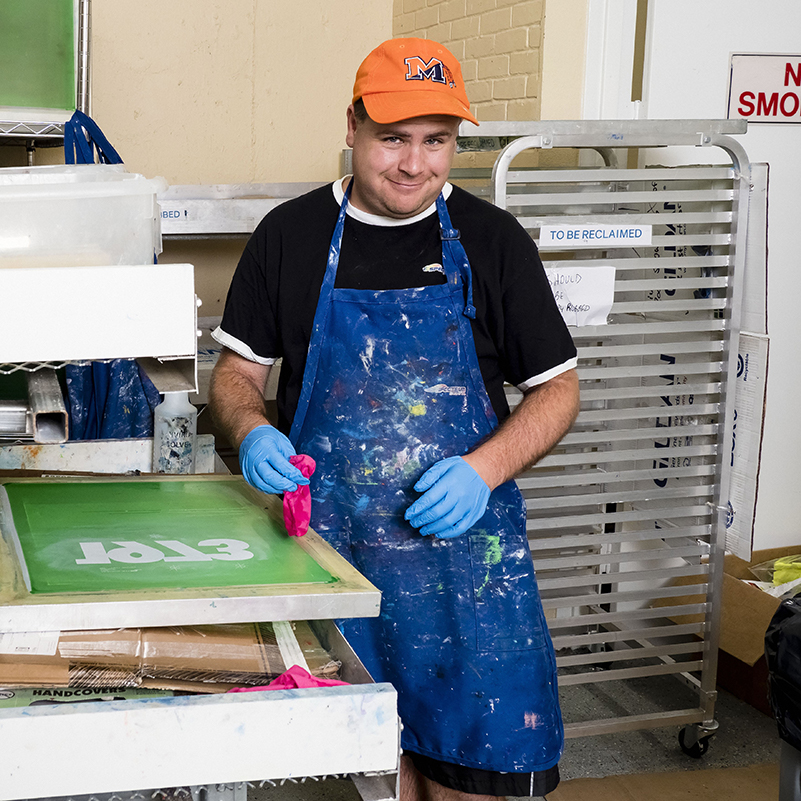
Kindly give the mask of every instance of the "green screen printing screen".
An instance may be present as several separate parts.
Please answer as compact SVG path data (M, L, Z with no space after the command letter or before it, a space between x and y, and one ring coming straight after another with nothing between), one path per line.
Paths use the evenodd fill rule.
M76 102L75 73L75 47L74 0L2 0L0 7L0 106L73 110Z
M334 582L334 578L287 534L283 525L254 504L244 483L226 481L135 481L127 482L8 483L0 487L4 533L12 537L31 593L89 592Z

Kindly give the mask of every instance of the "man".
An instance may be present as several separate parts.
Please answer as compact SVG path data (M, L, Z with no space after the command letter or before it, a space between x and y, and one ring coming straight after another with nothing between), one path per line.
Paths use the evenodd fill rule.
M543 795L556 787L562 740L553 651L545 625L525 533L525 509L512 477L547 453L571 426L578 408L575 348L558 312L532 240L510 215L447 183L460 119L472 120L458 61L441 44L419 39L395 39L381 45L360 65L348 114L346 143L353 149L353 176L278 206L258 227L239 262L216 339L225 347L213 376L210 402L221 426L238 446L245 478L262 491L281 494L309 481L287 460L296 452L310 454L318 464L312 479L312 526L382 591L381 617L342 622L343 632L375 679L396 686L403 723L401 797L408 800ZM277 428L267 421L262 392L272 363L281 356ZM505 380L521 387L525 398L510 416L503 388Z

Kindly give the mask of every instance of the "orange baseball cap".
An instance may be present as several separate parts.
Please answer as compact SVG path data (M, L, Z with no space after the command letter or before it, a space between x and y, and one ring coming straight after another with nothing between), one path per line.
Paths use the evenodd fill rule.
M434 41L416 38L400 38L386 41L370 53L358 69L354 86L353 102L362 99L370 118L382 125L419 116L434 115L455 116L479 124L471 113L459 62L447 48Z

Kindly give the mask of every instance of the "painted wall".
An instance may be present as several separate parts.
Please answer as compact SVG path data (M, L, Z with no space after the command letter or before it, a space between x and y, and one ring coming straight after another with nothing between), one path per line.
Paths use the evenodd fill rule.
M338 176L345 132L344 115L357 65L376 44L393 35L427 35L444 41L463 62L470 98L482 119L537 119L542 110L551 118L576 117L581 95L585 0L431 0L353 0L349 3L297 0L289 5L273 0L92 0L92 114L132 172L162 176L171 184L325 181ZM202 316L220 316L231 275L243 247L243 239L194 242L166 241L161 261L194 263ZM0 165L25 163L23 148L0 148ZM63 158L61 148L36 152L37 163L59 163ZM550 76L543 78L543 58L550 59ZM480 157L463 157L470 165Z
M573 120L582 118L582 109L586 52L587 20L587 0L552 0L546 3L543 24L542 78L540 120Z
M165 177L170 184L309 181L334 179L339 173L339 154L344 145L345 113L358 63L376 43L391 35L391 0L353 0L334 4L320 0L293 0L292 4L269 0L96 0L92 3L93 97L92 114L133 171Z
M391 36L392 0L354 0L334 4L320 0L170 0L92 0L92 114L132 172L162 176L171 184L273 183L334 180L340 173L340 154L345 145L345 114L358 64L377 43ZM228 285L245 243L241 239L198 242L166 241L161 261L194 263L197 292L203 302L201 316L221 316ZM43 153L45 161L57 154Z
M643 100L639 105L631 101L631 82L637 0L593 0L588 6L583 112L584 119L644 118L657 119L726 118L730 55L734 52L801 54L798 32L801 22L801 4L787 0L769 0L756 13L750 0L649 0L643 76ZM796 156L801 146L801 125L751 124L746 135L738 138L752 162L767 162L770 166L768 241L768 326L770 353L764 435L754 535L754 549L801 544L801 497L796 489L801 481L801 428L797 421L797 400L801 394L801 378L794 359L801 328L795 308L801 289L801 272L793 235L801 205L801 167ZM660 164L699 163L697 148L677 148L659 155ZM703 154L704 162L725 161L722 152L711 150Z
M526 120L539 119L541 102L544 0L395 0L393 35L434 39L446 45L460 61L471 106L478 120Z
M770 163L768 238L768 332L771 340L764 435L753 547L762 548L801 544L801 426L798 421L798 407L801 396L801 375L796 360L801 329L797 307L801 291L801 268L795 236L801 205L801 125L750 124L748 134L739 138L751 161ZM644 103L648 118L725 118L729 67L731 52L801 54L801 5L795 2L772 0L762 5L756 14L751 0L709 0L701 4L692 0L650 0Z

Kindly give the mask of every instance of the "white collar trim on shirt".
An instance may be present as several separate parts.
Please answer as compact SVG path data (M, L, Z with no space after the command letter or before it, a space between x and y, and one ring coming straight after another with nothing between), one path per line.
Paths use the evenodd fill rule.
M398 219L375 215L356 208L349 202L347 210L347 215L359 221L370 225L390 227L406 225L414 223L436 213L436 203L431 204L427 209L410 218ZM332 186L336 203L341 206L344 196L343 183L352 176L348 175L341 179L334 182ZM452 192L452 185L446 181L442 191L443 196L447 200Z

